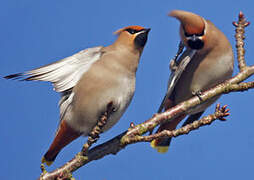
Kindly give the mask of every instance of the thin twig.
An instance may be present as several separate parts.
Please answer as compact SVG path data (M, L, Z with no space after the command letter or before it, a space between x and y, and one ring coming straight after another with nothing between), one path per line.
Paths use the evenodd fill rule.
M240 72L242 72L246 66L245 58L244 57L245 53L244 44L245 34L244 36L245 30L245 29L250 23L251 22L247 22L245 18L243 13L241 12L240 11L238 18L238 22L233 22L233 25L237 28L235 29L236 35L235 33L236 45L237 51L238 67L240 70Z
M225 117L229 115L229 109L225 109L228 107L226 105L222 107L220 107L220 103L219 105L218 103L215 109L215 113L202 118L202 119L195 121L192 123L178 129L170 131L171 130L164 130L158 133L147 136L134 136L128 139L128 142L124 142L127 144L131 144L139 142L150 142L155 139L159 138L168 137L176 137L182 135L187 134L191 131L195 130L201 127L206 125L210 125L211 123L217 119L223 121L225 121Z
M107 121L108 117L108 112L105 112L101 117L97 124L93 129L89 135L88 138L87 142L83 145L82 151L82 155L85 156L87 155L88 151L88 150L91 146L93 144L99 139L99 135L102 131L102 129L105 125Z

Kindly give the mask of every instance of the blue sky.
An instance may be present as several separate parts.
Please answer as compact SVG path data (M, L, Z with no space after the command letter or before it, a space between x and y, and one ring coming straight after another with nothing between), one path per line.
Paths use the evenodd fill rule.
M116 38L112 33L119 28L130 25L139 25L152 28L147 45L142 55L137 74L137 86L135 95L127 111L116 126L102 135L99 144L115 136L129 127L130 122L140 123L152 116L156 111L166 90L166 86L169 73L168 65L169 61L175 54L179 40L178 30L180 25L177 20L168 17L167 13L174 9L180 9L195 12L210 20L225 33L235 48L233 20L237 20L238 13L241 9L247 17L249 21L254 22L253 2L249 0L233 1L223 1L219 0L207 1L198 0L194 1L183 0L173 1L111 1L57 0L53 1L47 0L40 1L28 0L10 0L1 2L0 11L1 33L0 48L0 76L21 72L50 63L71 55L85 48L111 44ZM135 179L170 179L174 180L193 179L199 180L230 179L250 179L253 175L254 148L253 91L249 90L248 92L227 94L218 100L223 104L228 104L231 113L226 122L216 122L211 125L192 132L188 135L179 137L173 140L171 148L167 154L160 155L146 143L141 143L129 146L116 156L111 155L87 165L74 173L75 179L92 179L97 180L120 179L124 180ZM0 179L36 179L40 173L40 160L52 141L58 123L59 111L57 104L59 96L49 83L37 82L23 82L9 81L0 78L2 96L0 106L1 111L0 142L1 146L0 151L2 163L0 163ZM53 170L74 156L81 148L86 139L80 138L68 146L60 153L55 162L48 170ZM252 64L254 43L254 35L253 24L246 29L246 56L247 64ZM214 105L207 110L206 114L214 112ZM235 74L238 69L235 65Z

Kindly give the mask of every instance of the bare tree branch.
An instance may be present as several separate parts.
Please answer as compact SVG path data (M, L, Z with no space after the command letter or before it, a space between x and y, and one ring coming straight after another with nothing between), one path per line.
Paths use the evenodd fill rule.
M246 66L246 63L244 57L245 53L244 44L245 35L244 37L245 30L245 26L246 28L250 23L251 22L247 22L245 18L243 13L240 11L239 15L239 19L238 22L233 22L233 24L236 28L235 32L236 32L235 36L236 42L237 53L238 67L240 70L241 73Z
M174 130L164 130L158 133L147 136L135 136L128 138L128 141L124 143L129 144L130 144L138 142L150 142L155 139L163 137L176 137L181 135L188 134L190 131L198 129L198 128L206 125L210 125L214 120L218 119L222 121L223 121L227 120L224 118L229 115L229 109L225 109L228 107L226 105L221 108L220 109L220 104L217 104L215 111L215 113L202 118L202 119L195 121L192 123L178 129Z
M220 84L215 87L201 93L200 98L196 96L173 107L162 113L156 114L151 118L140 124L135 126L132 125L129 129L108 141L93 148L87 151L91 144L87 147L85 145L86 153L80 152L74 158L59 168L51 172L47 172L43 168L43 172L39 178L40 180L63 179L71 179L71 173L79 168L92 161L100 159L109 154L115 154L124 148L128 145L139 142L148 142L156 138L165 137L175 137L180 135L187 134L191 131L197 129L202 126L211 124L216 119L224 120L225 117L229 115L228 111L224 105L221 109L217 104L215 113L176 130L172 131L165 130L156 134L146 136L142 136L160 124L177 117L183 114L190 109L216 96L232 92L245 91L254 87L254 82L242 82L254 74L254 66L247 66L245 61L244 38L245 40L244 32L244 28L248 26L249 24L244 17L243 13L241 11L239 14L238 22L232 22L236 28L236 36L235 34L236 41L238 65L240 72L235 76L225 82Z

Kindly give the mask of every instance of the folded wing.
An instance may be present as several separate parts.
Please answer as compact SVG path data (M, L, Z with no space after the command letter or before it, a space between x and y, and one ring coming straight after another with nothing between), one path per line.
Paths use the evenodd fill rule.
M171 72L170 77L168 82L168 86L166 94L163 99L161 104L157 112L160 113L161 113L164 107L165 103L165 101L169 98L173 91L175 86L176 85L178 81L181 76L182 72L184 71L188 64L191 60L195 54L196 52L196 50L186 49L180 57L179 60L179 65L178 65L176 70Z

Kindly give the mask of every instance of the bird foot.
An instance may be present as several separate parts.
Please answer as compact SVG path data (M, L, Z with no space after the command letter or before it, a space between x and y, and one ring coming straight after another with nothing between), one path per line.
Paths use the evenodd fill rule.
M197 96L201 102L202 101L204 100L201 98L202 93L199 89L199 91L196 91L192 92L193 97L194 96Z

